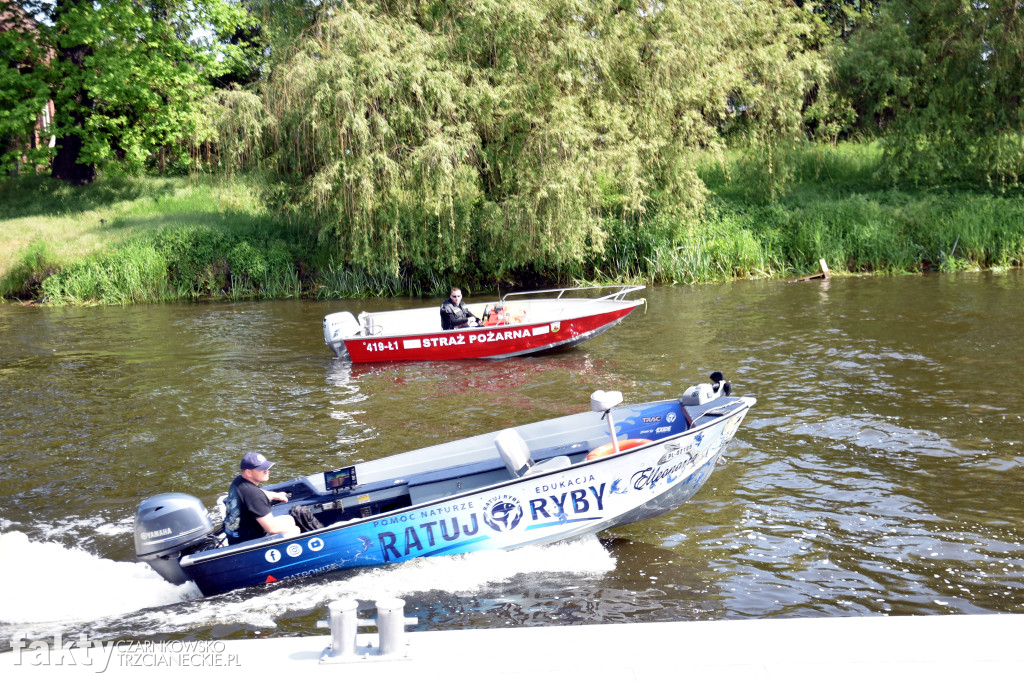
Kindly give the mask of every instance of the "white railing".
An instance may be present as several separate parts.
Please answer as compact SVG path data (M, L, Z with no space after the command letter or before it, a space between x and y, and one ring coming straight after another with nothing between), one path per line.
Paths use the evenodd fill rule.
M511 297L535 296L541 294L549 294L557 292L556 299L561 299L565 293L570 292L588 291L606 289L615 289L616 291L606 295L592 298L596 301L605 300L622 300L627 294L644 289L645 285L596 285L594 286L570 287L507 293L500 298L502 302Z

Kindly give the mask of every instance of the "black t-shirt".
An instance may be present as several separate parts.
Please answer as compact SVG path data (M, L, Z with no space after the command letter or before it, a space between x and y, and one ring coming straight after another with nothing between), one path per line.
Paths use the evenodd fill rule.
M266 532L257 520L271 513L271 505L267 495L254 484L238 475L231 485L225 503L226 510L225 517L225 531L229 544L233 544L264 536Z

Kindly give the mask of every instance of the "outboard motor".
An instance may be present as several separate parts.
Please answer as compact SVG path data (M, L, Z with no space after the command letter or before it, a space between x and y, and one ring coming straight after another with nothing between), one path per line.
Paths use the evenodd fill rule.
M181 556L214 543L213 535L214 527L206 509L198 498L191 495L179 493L167 493L148 498L139 505L135 518L134 538L137 560L146 562L166 580L175 584L181 584L189 580L180 567L179 560Z
M324 339L326 344L330 345L338 340L354 336L361 330L360 324L352 313L345 311L332 313L324 317L323 322Z
M356 335L362 330L360 324L352 313L345 311L328 314L323 320L323 331L325 343L340 357L347 357L347 350L344 344L345 339Z

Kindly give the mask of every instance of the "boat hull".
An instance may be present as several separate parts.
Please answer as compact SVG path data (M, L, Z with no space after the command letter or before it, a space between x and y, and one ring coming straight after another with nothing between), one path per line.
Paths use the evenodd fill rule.
M418 361L439 361L463 359L501 359L546 352L578 345L605 331L622 320L642 302L627 302L632 304L612 311L561 321L493 327L482 327L426 334L376 338L357 338L344 340L345 351L353 362Z
M617 285L512 293L500 301L474 304L475 314L485 325L442 331L439 308L423 308L392 311L363 312L356 318L352 313L343 311L330 314L323 321L324 342L338 356L356 363L400 361L445 361L463 359L502 359L563 349L583 343L620 322L645 301L625 299L626 295L639 290L642 286ZM570 295L581 291L610 289L612 293L596 297Z
M363 519L352 520L290 538L272 538L184 557L181 563L184 573L207 596L243 587L361 567L378 566L425 557L553 543L660 515L681 505L704 485L755 400L741 397L725 404L719 415L707 417L700 425L674 435L599 459L582 460L564 468L536 474Z

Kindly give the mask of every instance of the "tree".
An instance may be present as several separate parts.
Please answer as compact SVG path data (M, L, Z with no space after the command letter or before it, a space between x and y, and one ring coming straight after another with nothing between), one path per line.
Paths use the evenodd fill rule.
M54 126L58 141L51 174L72 183L88 183L94 178L96 166L115 161L131 172L154 164L162 168L168 159L183 159L196 130L202 128L205 115L201 105L219 75L235 64L242 46L222 40L246 23L243 9L227 0L102 0L58 0L52 5L24 3L29 10L42 13L45 19L37 24L37 39L41 47L55 56L47 62L34 62L31 81L23 68L16 76L10 69L0 74L0 92L11 86L19 91L32 90L27 84L44 81L57 110Z
M57 142L57 152L52 162L51 175L75 185L88 184L96 178L95 159L82 152L89 137L86 130L86 118L93 110L93 99L84 77L88 73L87 58L93 54L77 24L90 12L91 4L86 0L57 0L54 7L54 21L57 32L54 46L57 56L50 74L55 100L59 105L56 118Z
M829 27L833 34L840 39L847 39L858 26L863 25L885 0L818 0L810 3L805 0L793 0L796 5L802 8L806 7L810 11L821 17L824 24Z
M681 229L701 211L706 191L695 170L697 154L722 149L721 124L744 114L750 130L795 136L809 89L824 82L825 66L802 42L817 20L808 11L766 0L737 3L653 3L624 0L352 0L324 14L276 64L265 89L273 183L270 199L280 210L313 227L355 266L427 274L460 273L478 266L495 279L534 265L551 273L603 254L606 217L637 222L656 212L674 216L673 229ZM743 114L733 105L739 98L747 103Z
M1024 169L1024 23L1024 4L1019 0L990 0L986 2L966 2L962 0L894 0L882 6L871 22L854 33L838 69L839 83L861 114L864 125L877 131L883 144L884 171L892 181L925 184L954 181L978 182L998 186L1020 184Z

